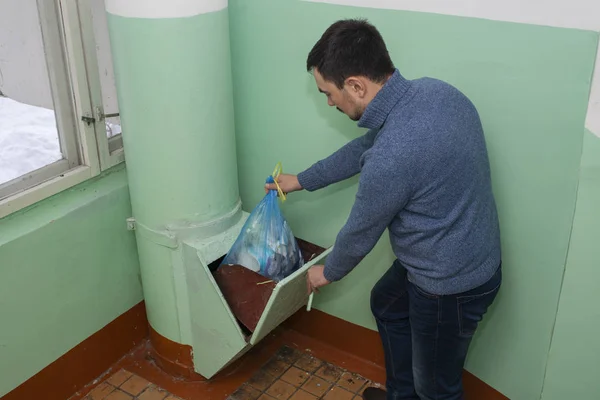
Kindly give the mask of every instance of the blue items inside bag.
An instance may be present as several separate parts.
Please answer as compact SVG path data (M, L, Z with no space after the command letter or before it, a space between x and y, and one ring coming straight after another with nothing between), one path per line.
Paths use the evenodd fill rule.
M299 246L288 224L281 212L278 202L278 191L282 200L285 201L285 195L278 187L278 190L270 190L250 214L234 244L221 264L233 264L243 266L275 281L280 281L301 267L304 262ZM266 183L274 183L282 169L279 164L273 174L267 179Z

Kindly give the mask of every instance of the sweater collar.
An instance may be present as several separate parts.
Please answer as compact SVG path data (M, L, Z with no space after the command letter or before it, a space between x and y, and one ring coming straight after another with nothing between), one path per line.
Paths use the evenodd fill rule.
M358 122L358 126L362 128L375 129L379 129L383 124L394 107L400 100L406 96L411 86L411 82L403 77L396 68L392 75L369 104L367 106L362 116Z

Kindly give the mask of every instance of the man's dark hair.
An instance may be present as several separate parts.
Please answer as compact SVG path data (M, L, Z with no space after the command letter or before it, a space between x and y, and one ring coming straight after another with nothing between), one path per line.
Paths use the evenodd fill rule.
M382 36L376 28L365 20L361 19L347 19L335 22L326 30L311 50L307 59L307 69L310 73L315 67L323 78L334 83L339 89L343 87L345 79L351 76L364 76L374 82L383 83L389 75L393 73L395 68L391 59Z

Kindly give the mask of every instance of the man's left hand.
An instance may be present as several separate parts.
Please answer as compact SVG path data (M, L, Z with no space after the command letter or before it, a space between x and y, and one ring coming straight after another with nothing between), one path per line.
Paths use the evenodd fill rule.
M325 278L324 273L324 265L315 265L308 270L307 277L307 289L309 294L313 292L317 292L319 288L329 284L330 282Z

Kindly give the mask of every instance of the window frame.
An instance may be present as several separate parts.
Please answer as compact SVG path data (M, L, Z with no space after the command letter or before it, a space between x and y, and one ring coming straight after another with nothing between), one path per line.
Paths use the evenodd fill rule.
M107 137L102 108L102 96L98 66L95 51L95 42L91 20L91 11L88 1L54 0L37 0L37 5L41 31L57 126L63 159L21 176L0 185L0 219L8 215L83 182L124 161L124 155L122 147L111 153L109 149L110 141ZM94 118L93 123L85 123L84 117Z
M94 120L93 124L97 133L96 137L101 169L105 170L125 161L121 135L108 138L106 132L105 118L101 84L99 66L96 50L96 40L94 30L91 2L83 0L81 1L76 1L74 6L77 10L77 18L73 18L72 25L77 24L82 36L87 75L87 80L90 91L90 98Z

